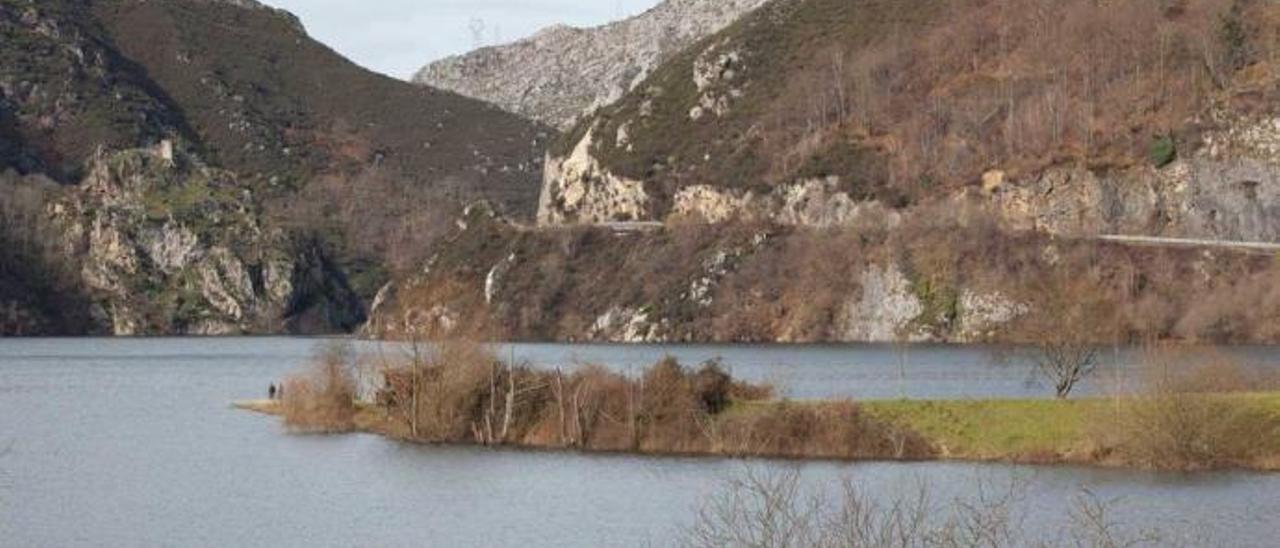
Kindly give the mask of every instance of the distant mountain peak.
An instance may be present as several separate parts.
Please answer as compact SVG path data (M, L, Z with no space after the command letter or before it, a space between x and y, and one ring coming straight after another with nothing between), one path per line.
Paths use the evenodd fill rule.
M494 103L509 111L563 128L590 109L611 103L632 89L657 67L691 44L730 25L740 17L763 4L767 0L668 0L641 14L624 20L586 29L557 24L544 29L530 37L507 45L489 47L438 61L422 69L413 79L416 83L433 86Z

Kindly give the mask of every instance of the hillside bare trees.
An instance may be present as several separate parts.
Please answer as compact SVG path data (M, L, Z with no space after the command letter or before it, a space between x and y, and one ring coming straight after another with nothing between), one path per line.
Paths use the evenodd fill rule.
M998 1L981 5L960 2L891 13L876 13L893 32L859 28L832 16L834 32L852 32L860 39L835 42L816 53L815 67L793 75L771 111L769 146L776 176L789 174L807 158L829 154L830 145L850 138L873 143L890 158L890 175L896 186L923 193L932 182L974 182L984 171L997 166L1011 173L1026 173L1063 160L1081 160L1093 165L1126 165L1145 161L1151 141L1179 132L1188 117L1206 106L1213 94L1232 86L1238 71L1274 57L1278 45L1267 25L1278 15L1274 6L1240 0L1101 3L1085 0L1061 1ZM833 4L820 8L840 13Z

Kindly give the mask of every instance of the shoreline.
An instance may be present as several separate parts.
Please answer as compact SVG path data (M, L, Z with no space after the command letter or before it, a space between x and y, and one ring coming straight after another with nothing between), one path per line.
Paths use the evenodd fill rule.
M853 457L825 454L714 449L693 451L605 450L551 443L514 442L489 445L471 442L412 439L406 425L387 415L384 409L370 404L358 404L350 432L365 433L409 443L448 446L464 446L547 452L570 452L606 455L629 455L659 458L702 458L761 459L822 462L962 462L1041 466L1075 466L1108 469L1194 473L1221 471L1280 473L1280 436L1259 432L1258 447L1265 447L1261 455L1247 460L1225 459L1209 465L1173 467L1137 462L1097 443L1090 421L1104 417L1117 403L1116 399L1090 398L1071 400L881 400L856 403L870 417L912 431L932 449L926 456L901 457ZM834 401L771 401L737 404L726 416L741 417L789 406L820 410L842 404ZM1233 394L1225 398L1280 421L1280 393ZM244 400L231 403L235 409L284 419L279 400Z

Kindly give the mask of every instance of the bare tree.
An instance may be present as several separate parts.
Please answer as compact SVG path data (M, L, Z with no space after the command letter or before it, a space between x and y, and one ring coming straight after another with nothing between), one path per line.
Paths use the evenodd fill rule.
M1038 341L1036 355L1034 359L1037 371L1040 376L1053 384L1057 399L1066 399L1079 382L1094 374L1099 364L1097 347L1092 343L1067 337Z
M1039 377L1052 385L1058 399L1068 398L1078 384L1096 373L1099 367L1101 342L1115 340L1114 305L1107 300L1105 290L1101 285L1093 283L1089 273L1060 272L1047 278L1037 290L1039 301L1035 306L1038 310L1030 319L1028 336L1034 345L1030 358Z

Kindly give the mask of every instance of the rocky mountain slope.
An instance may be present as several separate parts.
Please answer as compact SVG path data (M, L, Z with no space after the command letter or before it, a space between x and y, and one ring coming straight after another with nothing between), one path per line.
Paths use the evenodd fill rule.
M344 282L344 276L313 242L293 239L283 230L266 223L252 186L237 179L234 173L207 167L191 156L171 154L163 144L155 149L128 150L92 158L84 181L51 206L53 217L63 230L67 249L83 250L82 277L86 290L98 304L92 311L116 336L152 333L220 334L298 332L309 333L356 329L365 319L360 301Z
M417 196L406 208L447 218L450 204L484 198L512 217L531 216L538 191L543 144L550 130L488 105L447 92L400 82L366 71L309 38L295 17L251 1L195 0L0 0L0 201L13 213L0 222L0 236L32 248L5 258L38 258L39 265L5 265L0 291L1 332L209 333L346 330L363 320L363 306L348 286L355 269L382 277L390 258L372 245L343 245L355 231L387 226L398 197ZM383 199L362 201L344 217L313 209L318 181L327 189L373 186ZM41 272L64 272L56 286L77 299L61 300L48 295L52 286L39 282ZM61 253L36 242L66 242Z
M1080 0L1045 6L1025 3L991 4L941 0L898 2L823 0L775 0L677 56L616 104L579 123L551 148L539 217L546 224L693 218L714 221L743 218L802 225L851 225L863 216L887 211L909 215L910 208L973 193L987 196L994 211L1016 225L1062 232L1125 232L1220 238L1269 239L1280 237L1269 219L1277 206L1277 86L1273 24L1280 16L1273 4L1243 0L1188 0L1170 3L1130 3L1122 9Z
M1034 341L1067 336L1106 342L1163 339L1272 342L1280 339L1275 297L1280 291L1274 257L1215 248L1137 247L1097 241L1097 234L1176 236L1232 241L1280 241L1280 44L1274 33L1280 12L1272 3L1245 0L1189 0L1159 3L906 1L775 0L676 55L618 101L576 124L549 149L537 230L475 216L449 238L449 247L382 292L368 330L389 335L495 331L513 338L621 341Z
M576 118L594 108L612 103L645 79L661 64L691 44L731 24L746 13L762 4L766 0L667 0L643 14L599 27L586 29L558 26L545 29L534 36L511 44L486 48L434 62L420 71L413 80L418 83L449 90L496 104L508 110L555 126L566 127Z

